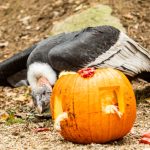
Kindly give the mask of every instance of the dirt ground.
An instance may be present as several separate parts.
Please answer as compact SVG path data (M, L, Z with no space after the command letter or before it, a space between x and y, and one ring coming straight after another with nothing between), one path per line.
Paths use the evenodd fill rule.
M121 19L121 21L127 31L128 35L141 44L146 48L150 49L150 43L149 39L150 31L150 2L146 0L74 0L23 0L0 0L0 61L4 60L18 52L21 51L42 39L47 38L50 34L53 23L54 20L59 20L63 17L66 17L76 12L89 7L94 3L109 4L113 9L113 14ZM34 110L29 107L31 99L30 94L30 89L26 87L17 88L13 89L9 87L0 87L0 112L6 111L9 115L9 119L5 122L0 122L0 150L22 150L26 149L30 150L35 149L41 150L66 149L115 149L121 150L128 149L150 149L150 145L139 144L139 140L142 133L150 128L150 100L144 100L140 97L137 101L137 118L132 131L120 141L116 141L109 144L100 144L80 145L65 141L53 130L52 120L38 116L36 116ZM50 131L37 133L34 128L48 127Z

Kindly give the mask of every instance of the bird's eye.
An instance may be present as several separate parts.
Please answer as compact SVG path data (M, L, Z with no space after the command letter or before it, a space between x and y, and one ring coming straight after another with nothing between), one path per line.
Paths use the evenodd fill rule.
M43 95L46 95L46 91L43 91Z

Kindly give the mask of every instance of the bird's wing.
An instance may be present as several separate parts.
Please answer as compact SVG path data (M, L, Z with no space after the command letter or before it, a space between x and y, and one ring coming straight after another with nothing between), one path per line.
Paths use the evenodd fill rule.
M71 39L76 33L77 35L77 32L73 32L69 33L62 33L54 36L50 36L50 37L39 42L37 46L32 52L28 58L27 63L27 67L31 66L29 65L35 62L48 63L49 63L48 60L48 54L51 50L52 48L65 42L69 40L67 39Z
M120 31L118 29L108 26L101 26L97 27L89 27L81 31L74 35L74 37L67 41L52 48L50 52L49 53L49 61L52 67L59 71L66 70L76 70L80 68L84 67L92 62L94 62L98 56L99 56L108 51L112 45L113 45L117 42L119 35Z
M126 74L130 76L134 76L144 71L146 72L150 72L150 51L149 51L146 49L145 49L133 40L126 35L124 33L120 32L119 38L117 42L112 46L111 45L110 49L101 55L100 55L93 61L87 64L86 67L89 67L94 66L99 68L100 67L110 67L118 69L122 71Z
M25 80L26 76L26 71L23 69L26 69L26 64L28 57L33 50L34 50L37 45L36 44L32 46L19 53L4 61L0 63L0 86L4 85L2 86L10 85L15 87L20 85L23 83L19 83L20 81L21 80Z

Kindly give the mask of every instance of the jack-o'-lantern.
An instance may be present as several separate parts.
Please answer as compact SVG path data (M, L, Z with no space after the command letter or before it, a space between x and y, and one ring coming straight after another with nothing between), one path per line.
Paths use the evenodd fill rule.
M103 69L86 68L75 72L64 72L61 74L54 87L52 96L51 97L51 109L55 127L61 134L65 139L77 143L87 144L88 143L104 143L121 138L129 132L132 127L136 117L136 102L133 90L131 85L129 81L125 75L121 72L117 70L109 68Z

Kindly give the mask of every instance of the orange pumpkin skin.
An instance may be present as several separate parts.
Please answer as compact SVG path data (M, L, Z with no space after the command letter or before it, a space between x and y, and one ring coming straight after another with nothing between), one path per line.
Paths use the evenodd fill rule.
M67 113L67 118L63 118L60 122L60 132L64 139L77 143L87 144L88 143L104 143L115 140L121 138L127 134L131 129L135 120L136 116L136 102L133 90L131 84L123 73L114 69L108 68L106 69L99 69L95 70L95 74L89 78L84 78L79 75L81 74L75 73L61 76L56 83L54 87L50 105L52 113L52 118L56 121L59 116L63 113ZM118 112L113 109L118 107Z

